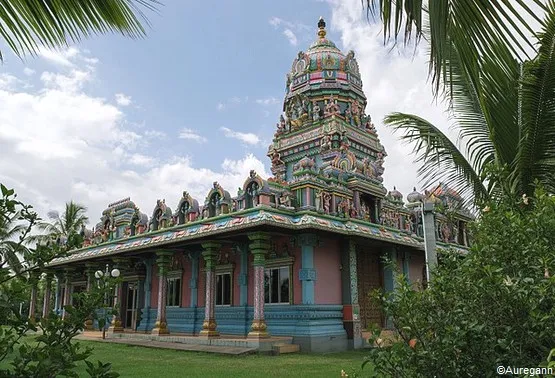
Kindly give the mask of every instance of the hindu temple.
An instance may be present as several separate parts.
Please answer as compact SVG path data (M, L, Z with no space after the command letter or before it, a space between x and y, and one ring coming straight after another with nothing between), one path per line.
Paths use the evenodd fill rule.
M236 193L216 182L204 198L193 198L185 187L174 198L154 199L149 213L142 213L130 197L109 204L92 230L83 229L84 246L50 263L48 272L56 279L54 310L61 314L74 293L90 289L95 283L94 271L117 267L122 277L114 299L119 312L112 320L109 331L115 338L118 334L160 338L182 335L201 340L235 339L260 340L283 337L308 352L339 351L362 346L362 332L371 325L388 326L381 311L370 301L368 293L374 289L393 290L394 272L384 258L394 263L410 282L423 285L426 275L421 204L425 198L435 204L435 232L438 249L454 248L463 251L469 245L466 224L473 218L462 206L462 197L442 183L422 193L415 190L405 196L394 188L388 190L383 183L385 148L381 143L371 118L364 110L368 104L354 51L343 53L326 36L326 23L320 18L315 42L308 49L297 54L287 75L283 112L276 125L274 137L268 151L273 176L265 179L253 170ZM98 327L95 322L86 327Z

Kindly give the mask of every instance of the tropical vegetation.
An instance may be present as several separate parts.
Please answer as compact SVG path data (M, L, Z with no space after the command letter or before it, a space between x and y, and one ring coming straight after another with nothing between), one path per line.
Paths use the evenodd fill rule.
M161 4L156 0L104 0L100 1L90 0L57 1L41 0L5 0L0 3L0 36L17 56L22 57L28 54L35 55L41 47L55 48L67 45L68 41L77 42L83 37L110 32L120 33L125 36L133 38L145 36L145 29L142 23L149 24L143 10L154 11ZM0 50L0 62L4 59Z
M414 1L367 1L368 11L380 13L384 23L385 37L398 39L403 34L408 41L413 35L417 42L424 38L430 45L430 71L436 95L440 95L448 104L451 117L463 148L459 149L437 126L417 115L401 113L392 113L385 117L385 124L402 133L402 139L413 144L420 167L419 172L425 187L434 182L443 181L459 191L464 197L478 202L491 198L500 198L502 193L511 195L532 194L537 179L548 192L555 193L555 109L553 99L555 95L555 6L553 1L490 1L468 0L464 1L442 0L430 2ZM527 19L535 20L542 28L541 33L534 33ZM506 172L503 181L491 176L491 170ZM531 57L526 54L530 50Z

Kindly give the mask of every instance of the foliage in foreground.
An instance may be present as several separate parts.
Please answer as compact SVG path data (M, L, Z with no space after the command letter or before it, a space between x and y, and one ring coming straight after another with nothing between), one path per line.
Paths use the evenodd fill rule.
M28 287L35 271L40 270L55 257L62 256L66 251L57 247L56 243L50 246L40 245L33 249L26 247L30 232L40 219L30 206L15 200L15 192L0 184L1 193L0 204L0 301L1 316L8 322L9 327L0 328L0 363L7 358L13 358L10 368L0 369L0 377L32 377L79 376L75 371L78 362L83 361L87 364L87 373L92 377L118 377L117 373L111 371L111 364L95 363L86 360L92 353L92 348L83 348L77 343L73 342L73 338L82 331L86 320L97 315L94 310L102 306L106 297L106 293L113 292L113 285L104 285L89 292L74 295L75 306L66 306L65 309L69 315L63 319L52 313L45 319L36 324L25 316L20 315L18 306L19 302L12 299L24 288ZM24 261L14 266L11 260L13 256L22 256ZM27 336L36 331L37 336L33 341ZM6 232L15 228L18 232Z
M494 377L498 366L536 367L547 363L546 359L555 344L555 228L555 197L548 195L541 190L536 190L534 198L524 197L499 204L491 204L485 207L481 221L475 225L475 245L466 257L449 254L443 256L427 290L415 291L402 276L398 276L396 291L375 295L400 336L399 342L387 346L382 340L375 338L379 347L372 350L370 357L373 366L365 371L365 375L380 377Z

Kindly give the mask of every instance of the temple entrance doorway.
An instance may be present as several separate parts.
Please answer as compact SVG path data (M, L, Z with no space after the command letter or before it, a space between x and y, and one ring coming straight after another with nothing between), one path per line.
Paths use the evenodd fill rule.
M126 296L125 306L124 323L124 328L135 330L137 325L138 303L138 285L132 281L128 283L124 283L124 287Z
M357 251L358 299L360 310L361 327L363 332L373 325L383 327L385 323L382 311L374 301L371 301L369 294L376 289L383 288L383 264L380 258L379 249L366 246L358 246Z

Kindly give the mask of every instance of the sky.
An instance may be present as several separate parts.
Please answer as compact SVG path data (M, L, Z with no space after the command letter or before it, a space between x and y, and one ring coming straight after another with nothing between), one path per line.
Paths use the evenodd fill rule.
M285 93L285 77L298 51L307 49L316 38L318 18L323 15L327 23L328 36L342 51L354 50L359 64L368 105L366 111L373 119L388 156L385 161L384 183L389 191L395 186L406 196L418 182L412 148L403 144L381 123L384 115L396 111L417 114L431 121L454 137L442 104L434 103L427 74L426 45L414 50L384 46L381 25L368 20L359 0L285 0L281 1L225 0L212 7L200 1L165 0L157 13L148 13L150 24L146 38L134 40L117 35L100 35L56 51L43 50L36 56L20 60L0 42L5 61L0 67L0 182L16 190L19 199L34 206L42 217L52 210L62 211L66 202L72 200L86 206L93 226L109 203L129 197L150 217L157 199L164 199L173 211L185 189L202 203L215 180L234 196L252 168L264 178L270 177L270 162L266 155L280 114Z

